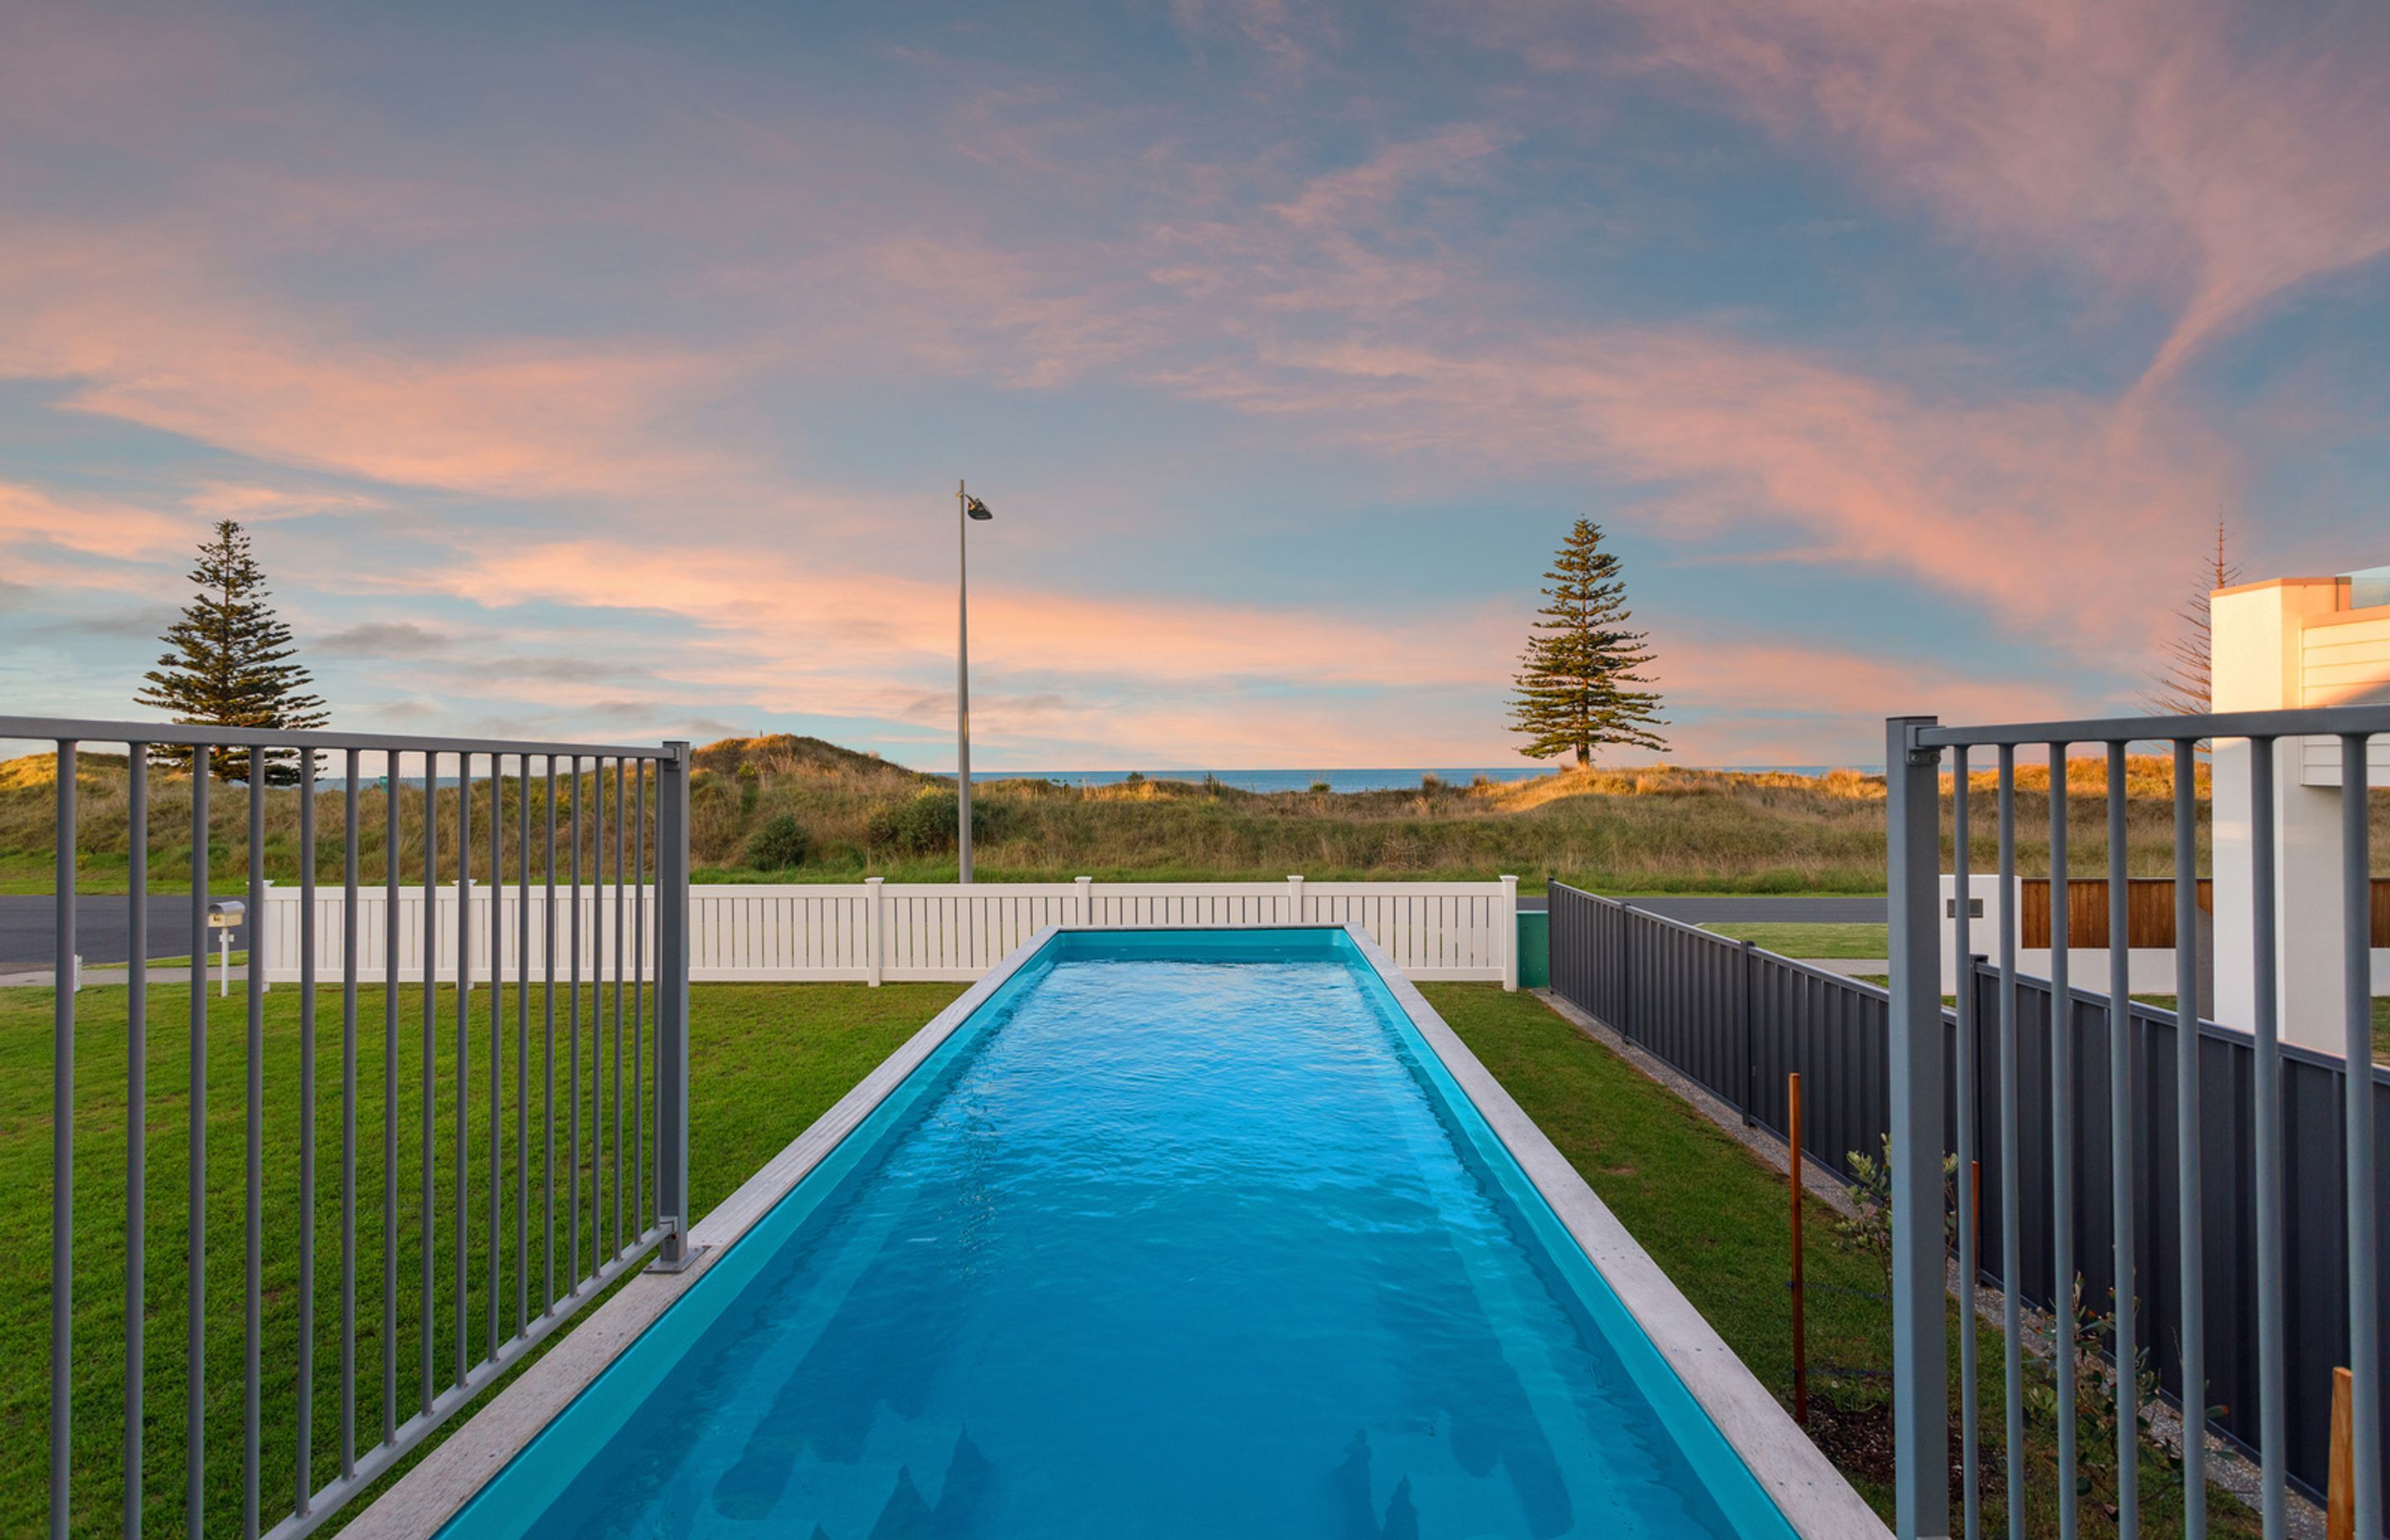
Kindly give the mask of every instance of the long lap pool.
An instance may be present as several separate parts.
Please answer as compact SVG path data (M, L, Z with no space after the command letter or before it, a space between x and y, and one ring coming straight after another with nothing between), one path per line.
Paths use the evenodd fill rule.
M1559 1221L1352 940L1340 930L1059 933L983 1001L884 1100L463 1508L449 1535L787 1535L798 1540L893 1540L901 1536L1106 1537L1790 1536L1787 1521Z

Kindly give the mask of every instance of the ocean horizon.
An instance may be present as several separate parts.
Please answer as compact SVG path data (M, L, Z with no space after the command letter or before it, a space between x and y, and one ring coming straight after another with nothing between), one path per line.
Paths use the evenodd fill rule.
M1201 784L1208 778L1231 789L1257 792L1304 791L1323 782L1335 793L1416 789L1429 775L1448 785L1467 786L1481 776L1500 784L1523 781L1552 773L1559 764L1530 764L1504 766L1351 767L1309 769L1171 769L1045 770L974 769L970 777L974 785L1010 780L1046 780L1070 786L1104 786L1124 783L1132 777ZM1818 765L1679 766L1754 774L1767 773L1822 776L1835 769L1856 768L1870 774L1881 767ZM951 777L953 772L936 771L929 773Z

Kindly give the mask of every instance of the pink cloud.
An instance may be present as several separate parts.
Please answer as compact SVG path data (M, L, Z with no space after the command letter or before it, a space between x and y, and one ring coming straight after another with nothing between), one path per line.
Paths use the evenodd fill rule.
M1968 237L2060 256L2120 287L2172 300L2176 318L2149 371L2162 379L2277 292L2390 251L2390 113L2381 109L2380 80L2390 68L2390 32L2378 6L2352 5L2306 26L2281 13L2247 13L2213 0L2037 0L2003 5L1920 4L1900 0L1623 0L1647 31L1649 49L1626 62L1702 83L1777 135L1839 146L1869 173ZM1480 13L1484 25L1545 67L1572 73L1597 64L1599 55L1566 44L1583 13L1542 0L1523 0Z
M236 294L188 236L168 227L96 232L19 226L0 242L0 376L75 381L63 404L235 450L265 460L399 483L515 495L648 494L726 473L722 456L675 440L661 425L673 410L721 386L731 361L690 349L503 341L442 351L361 340L338 317L263 305Z
M1179 388L1253 412L1295 416L1395 452L1544 468L1576 468L1663 486L1647 517L1661 533L1701 540L1774 525L1792 541L1774 557L1912 573L1945 591L1981 599L2012 620L2065 620L2085 639L2109 643L2136 635L2174 594L2173 578L2108 556L2114 549L2167 545L2233 481L2230 457L2162 414L2062 392L1975 404L1928 401L1809 356L1701 331L1589 332L1468 351L1356 341L1279 349L1262 367L1222 366L1177 378Z

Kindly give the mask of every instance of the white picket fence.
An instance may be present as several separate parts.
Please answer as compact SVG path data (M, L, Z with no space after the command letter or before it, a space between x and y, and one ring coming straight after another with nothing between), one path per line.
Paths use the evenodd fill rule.
M1516 878L1473 882L1285 882L895 884L874 879L853 884L699 885L690 890L691 982L974 980L1042 928L1150 929L1353 925L1366 931L1415 980L1494 981L1516 988ZM489 978L494 952L505 979L520 978L526 946L533 977L546 975L548 912L546 886L496 888L474 885L466 919L472 978ZM581 977L653 975L654 889L581 889L578 934ZM296 886L269 888L253 940L270 983L301 981L303 899ZM361 978L389 977L387 892L361 888L357 919ZM423 888L398 889L397 978L414 982L425 977ZM315 945L318 976L339 979L345 943L341 889L324 885L316 893ZM454 886L435 888L431 978L456 979L459 920ZM575 956L574 909L568 891L557 896L556 976L568 978Z

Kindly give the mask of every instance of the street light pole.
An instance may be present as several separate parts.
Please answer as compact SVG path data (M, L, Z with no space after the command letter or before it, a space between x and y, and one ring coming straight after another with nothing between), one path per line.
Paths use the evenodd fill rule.
M964 481L957 481L958 537L957 748L958 851L960 881L967 884L972 881L972 853L970 809L970 723L968 672L967 533L969 521L992 520L993 515L983 503L969 495Z

